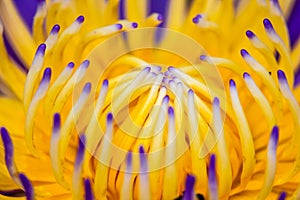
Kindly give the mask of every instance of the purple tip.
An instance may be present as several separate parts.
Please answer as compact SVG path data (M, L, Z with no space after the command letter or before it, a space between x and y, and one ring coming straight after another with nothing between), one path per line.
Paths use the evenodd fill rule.
M129 172L131 172L132 160L132 152L130 151L128 151L126 159L126 168L127 172L131 173Z
M202 55L198 58L200 58L200 60L205 61L207 57L206 55Z
M34 191L32 185L27 177L22 173L20 173L19 176L20 179L22 184L25 191L26 199L29 200L33 200L34 198Z
M163 103L164 102L168 103L170 98L169 97L167 94L163 99Z
M139 148L139 153L141 154L145 154L144 148L145 147L141 146Z
M263 21L264 26L267 31L273 31L274 30L272 24L269 19L265 18Z
M89 179L85 179L84 181L85 195L85 200L94 200L94 198L92 190L91 184Z
M281 81L286 81L287 80L285 74L282 70L278 70L277 72L278 80Z
M105 79L102 84L102 87L108 87L109 83L107 79Z
M255 36L255 35L252 31L248 30L246 32L246 36L250 39L254 38Z
M195 177L191 175L188 175L186 181L185 187L184 198L182 199L186 200L190 200L194 199L194 191Z
M77 155L75 163L75 166L79 167L81 164L83 160L84 155L85 145L86 139L84 134L83 134L79 137L79 141L78 141L79 143L78 148Z
M59 113L55 113L53 119L53 133L58 133L61 127L60 113L59 115Z
M194 95L194 91L191 89L189 89L188 94L190 95Z
M57 34L59 32L60 28L61 27L57 24L55 24L52 29L50 33L51 34Z
M67 66L68 68L73 69L75 65L73 62L69 62Z
M89 64L90 66L90 61L88 60L84 60L81 64L83 67L88 68Z
M212 185L217 185L215 184L216 182L216 158L215 154L212 154L210 158L209 168L208 173L209 183Z
M89 82L87 83L86 83L83 89L83 92L88 93L90 93L91 89L92 86L90 82Z
M280 196L279 194L278 200L285 200L286 198L286 192L281 192Z
M121 24L116 24L117 29L121 30L123 27L123 25Z
M5 161L8 169L9 168L13 165L13 144L8 132L6 129L7 128L1 127L1 135L5 151Z
M174 111L173 107L170 106L168 109L168 115L170 116L174 116Z
M271 133L271 139L274 143L274 147L277 147L279 135L279 130L278 126L274 126Z
M46 46L47 45L43 43L39 45L36 51L36 55L40 54L43 55L45 54Z
M244 74L243 72L243 77L244 79L251 78L250 74L246 72Z
M195 17L192 19L193 24L194 23L195 24L199 23L199 18Z
M230 87L236 87L236 82L235 84L234 80L230 79L232 80L229 81Z
M44 71L43 78L42 76L42 81L40 82L49 82L51 78L51 74L52 74L51 68L46 68Z
M213 104L219 106L220 102L218 98L216 96L213 101Z
M77 17L76 21L81 24L82 23L84 22L84 16L81 15Z
M169 66L168 69L169 72L172 72L176 69L172 66Z
M249 54L245 49L241 49L240 53L242 57L250 56L249 55Z
M112 123L113 119L113 114L112 113L108 113L107 116L107 123Z
M133 28L137 28L138 27L138 23L134 22L133 21L132 26Z
M163 21L163 15L162 14L158 14L157 19L159 21Z

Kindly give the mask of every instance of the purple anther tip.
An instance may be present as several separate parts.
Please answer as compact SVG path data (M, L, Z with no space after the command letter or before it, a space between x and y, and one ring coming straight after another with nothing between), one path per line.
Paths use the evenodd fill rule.
M163 102L169 102L169 98L170 99L168 95L166 95L163 100Z
M78 143L79 143L78 146L77 156L76 159L75 164L77 167L80 166L80 165L82 161L84 156L85 144L86 140L85 142L86 139L84 134L80 135L80 137Z
M163 21L163 15L162 14L158 14L157 19L159 21Z
M274 126L271 133L271 139L274 141L275 145L276 146L277 146L279 135L279 130L278 126Z
M202 55L198 58L200 58L200 60L205 61L207 57L206 55Z
M249 54L245 49L241 49L240 53L242 57L245 57L249 55Z
M103 87L108 87L109 83L110 82L106 79L105 79L102 84Z
M75 65L74 62L69 62L67 66L68 68L73 69Z
M13 146L12 141L7 130L5 129L7 128L1 127L1 133L2 141L4 146L5 152L5 161L8 168L13 164Z
M116 24L117 29L120 30L123 28L123 25L118 23L119 24Z
M246 36L250 39L254 38L255 36L255 35L252 31L248 30L246 32Z
M269 19L265 18L263 21L264 26L267 31L271 31L274 30L272 24Z
M53 117L53 133L58 133L58 132L60 129L61 125L60 114L59 113L55 113Z
M138 27L138 23L134 22L133 21L132 26L133 28L137 28Z
M108 113L107 116L107 122L110 123L113 121L113 114L112 113Z
M194 185L196 180L194 176L190 175L188 175L186 179L185 190L184 194L184 198L182 199L186 200L190 200L194 199Z
M139 149L139 153L141 154L145 154L145 151L143 146L140 146Z
M36 55L39 54L40 54L44 55L45 53L46 48L46 44L43 43L39 45L36 51Z
M231 79L229 82L231 88L232 87L236 87L236 85L235 81Z
M219 98L215 97L213 101L213 104L219 106L220 103Z
M84 21L84 16L81 15L77 17L76 21L79 23L83 23Z
M170 106L168 109L168 115L170 116L174 116L174 111L173 107Z
M188 92L189 95L194 95L194 91L191 89L189 89Z
M209 176L212 178L214 178L215 174L216 162L216 158L215 154L212 154L210 158L209 169Z
M243 76L244 79L249 78L251 77L249 73L245 72L244 71Z
M279 81L286 81L286 77L284 72L282 70L278 70L277 72L277 76Z
M85 179L84 181L85 195L85 200L94 200L94 197L92 191L91 184L89 179Z
M31 183L27 177L22 173L20 173L19 176L20 179L22 184L25 191L26 199L29 200L33 200L34 198L34 191Z
M92 86L90 82L89 82L87 83L86 83L83 89L84 92L89 93L90 93L91 89Z
M49 82L51 78L52 71L51 68L50 69L49 67L45 69L44 72L42 80L42 82Z
M57 24L55 24L52 28L50 35L51 34L57 34L59 32L60 28L61 27Z
M285 200L286 198L286 192L281 192L279 196L278 200Z
M86 68L90 65L90 61L88 60L84 60L81 65L82 65Z

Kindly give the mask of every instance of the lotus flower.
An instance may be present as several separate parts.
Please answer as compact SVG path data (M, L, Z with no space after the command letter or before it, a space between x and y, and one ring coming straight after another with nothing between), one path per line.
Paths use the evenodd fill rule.
M1 128L0 153L0 199L87 199L212 199L300 199L300 89L299 85L300 43L297 39L297 13L298 1L257 0L253 1L183 0L161 1L134 0L38 1L33 20L29 16L35 4L22 6L20 1L0 0L1 37L0 44L0 93L0 124Z

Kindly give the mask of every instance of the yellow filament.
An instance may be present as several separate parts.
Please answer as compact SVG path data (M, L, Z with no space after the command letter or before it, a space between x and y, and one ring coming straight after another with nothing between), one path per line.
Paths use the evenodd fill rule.
M47 11L47 7L45 2L38 4L37 11L34 17L33 26L33 36L36 43L38 44L42 43L45 39L44 34L45 36L44 30L44 26L43 26L45 15L46 17Z

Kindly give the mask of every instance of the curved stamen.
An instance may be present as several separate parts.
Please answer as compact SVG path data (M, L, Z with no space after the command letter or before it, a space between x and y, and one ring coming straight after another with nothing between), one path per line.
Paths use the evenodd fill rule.
M145 151L144 150L143 146L140 146L139 150L140 160L140 184L139 195L140 199L146 199L144 200L151 199L150 187L149 182L148 167L148 163Z
M34 200L34 190L31 183L27 177L22 173L20 173L19 176L21 182L25 191L26 199L29 200Z
M49 35L48 36L48 37L45 42L46 45L49 52L51 52L53 48L53 47L56 43L58 38L58 34L60 30L60 26L57 24L53 26Z

